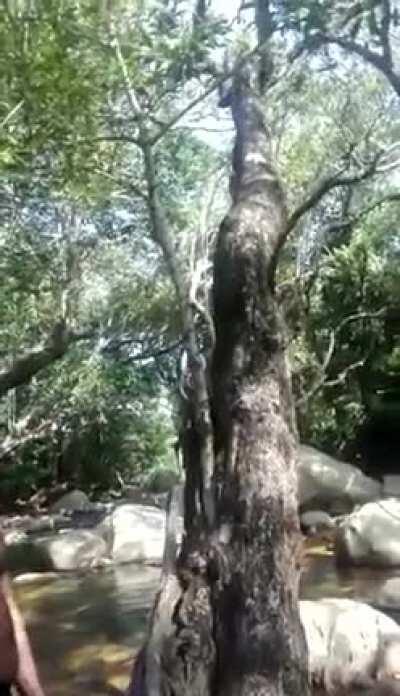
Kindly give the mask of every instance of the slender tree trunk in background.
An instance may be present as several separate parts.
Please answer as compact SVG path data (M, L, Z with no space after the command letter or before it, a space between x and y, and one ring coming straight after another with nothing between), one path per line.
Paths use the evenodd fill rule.
M147 695L224 696L305 696L309 693L305 640L298 613L298 570L296 562L299 539L297 504L296 435L290 380L285 357L285 333L275 295L274 280L277 257L285 238L286 214L281 186L270 162L269 143L261 109L244 76L237 78L232 97L232 112L236 130L232 184L233 204L219 231L214 260L214 316L216 339L209 379L212 415L214 512L212 522L201 505L194 506L196 489L205 487L201 453L203 439L198 419L188 416L184 439L184 457L187 476L186 484L185 535L177 566L164 580L154 612L148 646Z

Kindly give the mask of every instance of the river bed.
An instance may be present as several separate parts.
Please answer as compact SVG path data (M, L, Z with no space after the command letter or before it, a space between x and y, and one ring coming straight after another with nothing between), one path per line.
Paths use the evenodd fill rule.
M62 575L16 586L17 596L27 621L35 652L48 696L109 696L121 694L127 686L132 658L144 640L147 619L159 581L160 569L135 565L127 565L107 570L78 575ZM302 577L301 592L303 598L316 599L326 596L347 597L369 602L382 609L381 589L387 579L400 576L400 571L376 571L369 569L354 569L341 573L336 569L333 557L322 548L314 547L308 558L308 565ZM388 613L400 622L400 606L391 606Z

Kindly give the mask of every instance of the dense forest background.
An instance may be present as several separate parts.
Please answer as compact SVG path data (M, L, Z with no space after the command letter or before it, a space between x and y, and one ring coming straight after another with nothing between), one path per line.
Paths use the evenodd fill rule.
M157 488L181 474L176 445L179 395L185 389L181 318L146 200L149 183L138 147L138 132L131 101L133 91L139 97L152 147L158 196L195 304L207 308L210 292L210 261L217 227L227 206L232 128L228 114L219 108L218 88L224 75L209 75L209 57L221 57L228 41L241 52L251 51L251 28L244 8L237 21L212 13L202 22L187 2L147 1L40 0L4 2L0 9L0 489L1 500L29 497L39 488L62 482L100 490L134 481ZM287 194L290 234L279 264L277 289L288 323L287 343L301 440L353 461L377 475L395 464L399 447L400 386L399 163L400 122L398 97L384 76L371 65L337 46L315 51L296 51L296 30L315 36L315 26L327 20L319 5L276 3L276 22L283 23L275 38L276 80L264 103L275 160ZM346 20L355 38L368 30L374 40L374 2L371 9ZM198 335L207 341L207 312L197 312ZM394 61L400 48L393 42Z

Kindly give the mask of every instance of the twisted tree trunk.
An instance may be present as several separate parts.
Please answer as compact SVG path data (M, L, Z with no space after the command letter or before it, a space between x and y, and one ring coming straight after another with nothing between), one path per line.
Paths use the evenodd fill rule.
M308 696L305 641L298 613L298 570L296 563L299 534L297 508L296 437L290 382L285 356L285 335L274 288L276 261L285 236L286 214L283 193L270 159L268 138L261 109L246 79L241 76L235 82L231 104L236 133L233 167L231 209L220 227L214 259L214 315L216 342L209 377L213 446L212 465L213 517L209 516L202 505L186 505L185 535L176 568L165 573L153 616L147 651L146 681L148 696L236 696L259 695L268 696ZM203 437L197 414L202 404L197 404L189 413L185 431L186 500L196 500L196 487L207 488L201 452Z

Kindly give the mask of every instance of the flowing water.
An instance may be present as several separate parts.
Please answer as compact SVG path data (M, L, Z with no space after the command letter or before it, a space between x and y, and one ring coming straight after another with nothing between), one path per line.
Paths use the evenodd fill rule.
M48 696L109 696L123 692L127 685L132 658L143 641L148 613L158 586L159 569L127 564L111 570L81 575L61 575L17 586L17 595L28 624L34 648ZM302 597L309 599L317 599L326 596L348 597L369 602L382 609L382 587L389 578L400 577L400 571L376 571L369 569L356 569L339 573L335 567L334 560L324 549L315 548L308 559L308 566L302 578ZM392 605L389 613L400 622L400 602L398 607Z

